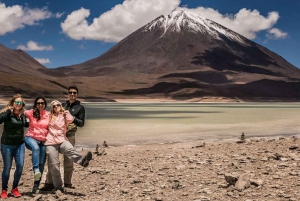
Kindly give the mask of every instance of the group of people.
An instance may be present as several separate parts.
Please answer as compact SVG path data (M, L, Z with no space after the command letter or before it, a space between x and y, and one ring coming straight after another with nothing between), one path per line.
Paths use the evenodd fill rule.
M78 127L83 127L85 122L85 109L77 99L78 93L78 89L75 85L68 88L68 100L63 104L57 100L52 101L50 105L50 111L46 110L47 106L47 102L45 98L41 96L36 97L32 109L28 110L25 109L26 104L23 98L20 94L16 94L0 112L0 124L4 123L1 141L1 152L3 160L2 183L2 189L1 198L8 198L8 183L13 160L15 160L15 169L11 193L15 197L22 197L18 189L18 185L22 174L24 163L25 147L32 151L32 166L34 182L32 190L33 194L42 191L61 190L72 187L71 179L74 169L73 162L87 168L92 157L92 153L88 151L86 155L80 155L75 149L75 134ZM47 157L48 163L48 170L44 187L39 188ZM64 154L64 185L60 173L60 166L59 153ZM24 135L24 127L29 127L25 136Z

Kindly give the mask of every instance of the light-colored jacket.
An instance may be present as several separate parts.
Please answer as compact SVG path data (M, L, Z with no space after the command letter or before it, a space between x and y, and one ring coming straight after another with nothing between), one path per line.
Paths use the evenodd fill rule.
M54 145L63 143L63 142L68 140L66 136L67 128L68 124L72 123L74 119L74 117L69 113L67 113L65 117L63 114L58 114L53 121L50 120L49 127L49 131L46 140L45 145Z
M40 120L37 120L33 115L33 109L29 110L26 110L25 113L26 118L29 119L29 125L28 130L26 134L26 136L33 138L40 141L46 141L46 137L48 133L49 119L49 112L48 112L45 110L42 111L40 115Z

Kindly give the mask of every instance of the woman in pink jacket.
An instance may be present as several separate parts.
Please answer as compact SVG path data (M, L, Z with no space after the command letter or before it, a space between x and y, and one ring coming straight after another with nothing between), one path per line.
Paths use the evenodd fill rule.
M35 193L39 193L39 186L41 179L42 174L44 170L44 166L46 158L46 149L45 145L46 137L48 133L49 117L49 113L44 109L48 106L45 98L39 95L34 102L33 108L29 110L25 111L25 115L28 122L29 119L29 127L25 137L25 145L28 149L32 151L32 163L34 175L34 184L32 192Z
M73 122L74 118L69 111L64 109L59 101L55 100L51 102L50 109L50 116L49 131L47 136L45 146L46 144L46 151L48 158L48 171L50 171L52 176L50 183L53 183L55 190L63 190L62 181L60 172L60 168L59 153L61 153L68 157L71 160L76 163L82 165L80 166L87 167L89 164L89 162L92 158L92 154L90 151L84 156L80 155L74 148L72 144L68 140L66 135L68 124Z

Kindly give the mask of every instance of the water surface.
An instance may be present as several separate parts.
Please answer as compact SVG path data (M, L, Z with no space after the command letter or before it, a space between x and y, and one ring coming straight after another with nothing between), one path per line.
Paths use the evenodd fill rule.
M286 136L300 134L300 103L133 103L84 103L86 110L86 124L83 128L79 128L76 137L76 142L77 146L84 146L93 147L97 144L102 144L105 139L109 145L120 145L139 144L180 142L198 140L213 141L234 138L238 138L243 131L247 137L271 137L281 135Z

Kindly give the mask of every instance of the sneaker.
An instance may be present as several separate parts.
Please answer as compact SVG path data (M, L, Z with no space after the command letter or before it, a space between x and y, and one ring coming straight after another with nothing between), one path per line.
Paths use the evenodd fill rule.
M16 188L12 189L11 192L12 195L17 198L17 197L21 197L20 191L19 193L17 186Z
M39 187L34 185L32 191L33 194L39 194L40 193L40 189L38 188Z
M3 199L7 199L8 197L7 190L2 190L1 197Z
M89 162L92 158L92 153L89 151L83 158L81 164L83 167L87 167L89 164Z
M45 183L45 185L41 188L38 190L45 191L50 191L54 190L54 185L53 184Z
M37 171L34 173L34 181L39 181L41 177L41 172Z

